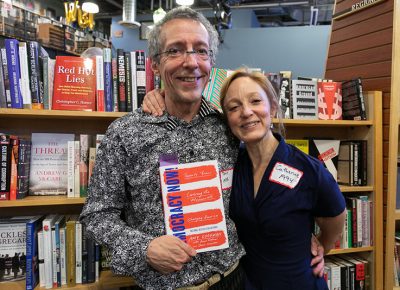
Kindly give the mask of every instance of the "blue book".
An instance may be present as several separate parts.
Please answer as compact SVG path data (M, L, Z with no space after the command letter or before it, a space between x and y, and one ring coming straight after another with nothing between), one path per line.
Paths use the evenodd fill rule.
M53 283L53 287L54 286L56 282L57 287L61 287L62 283L60 282L62 281L61 276L61 252L60 233L60 229L65 226L65 217L64 215L60 215L54 224L55 236L55 246L56 246L54 251L55 251L55 256L53 260L53 266L55 266L55 270L54 268L53 271L56 275L56 281L54 279Z
M108 112L112 112L113 110L113 78L112 74L111 55L111 49L109 48L104 48L103 51L104 73L104 85L105 107L105 111Z
M20 87L20 82L21 76L19 62L19 44L18 40L14 39L6 39L5 44L7 59L8 74L9 78L10 84L11 104L12 108L23 108L23 100Z
M37 235L38 231L42 228L42 221L44 217L40 215L34 217L26 222L26 290L33 290L39 281L39 271L38 266L39 268L38 257L38 242Z

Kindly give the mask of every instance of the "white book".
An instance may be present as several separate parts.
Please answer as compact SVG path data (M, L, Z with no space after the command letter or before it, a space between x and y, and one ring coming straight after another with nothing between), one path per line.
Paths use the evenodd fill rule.
M218 163L216 160L173 165L163 164L160 168L161 186L164 211L164 219L166 227L166 234L176 236L194 248L198 252L212 251L226 248L229 246L224 209Z
M52 214L54 215L49 215L42 221L43 229L44 253L44 258L45 280L45 286L48 290L49 289L53 287L53 253L52 248L53 250L52 233L52 229L57 218L57 214Z
M75 141L74 146L75 144L75 150L74 148L75 155L74 160L75 164L74 177L74 191L75 197L80 197L80 154L80 141Z
M65 226L64 226L60 228L60 256L61 276L61 285L65 285L67 284L66 277L66 237Z
M76 283L82 283L82 225L78 220L75 225L76 229L75 238L76 261L75 266L76 264Z
M96 105L97 106L96 110L99 111L105 111L105 107L104 88L104 69L103 56L101 55L97 55L95 56L96 64Z
M56 233L55 229L52 229L52 276L53 288L57 288L57 252L56 237Z
M75 176L75 141L68 141L67 147L68 153L68 180L67 197L70 198L75 197L75 180L74 182Z
M333 289L337 290L341 290L341 271L340 266L332 262L327 262L324 264L330 268L331 276L331 282L330 287L329 289L333 290Z
M20 81L20 85L21 93L23 98L23 102L24 108L32 108L32 103L30 87L29 80L28 57L27 50L27 46L26 42L19 42L19 62L21 78Z
M46 279L45 273L44 258L44 237L43 230L40 230L38 233L38 254L39 274L39 283L40 287L45 287Z
M130 52L131 56L131 81L130 79L132 86L131 84L132 90L132 109L133 111L137 109L138 107L137 88L137 79L136 70L137 72L136 63L136 51L132 51Z

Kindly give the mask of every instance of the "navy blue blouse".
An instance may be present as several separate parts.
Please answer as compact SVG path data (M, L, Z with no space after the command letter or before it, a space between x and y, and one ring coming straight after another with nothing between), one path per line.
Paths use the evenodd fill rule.
M243 259L243 263L247 277L247 289L278 290L313 290L328 289L324 279L313 276L310 265L312 257L311 252L311 236L315 217L333 217L338 215L345 209L345 200L338 186L333 177L320 161L303 153L295 147L286 143L280 135L274 135L280 142L264 174L255 199L253 181L252 164L245 148L241 150L235 169L230 204L230 216L235 222L240 239L246 250L246 255Z

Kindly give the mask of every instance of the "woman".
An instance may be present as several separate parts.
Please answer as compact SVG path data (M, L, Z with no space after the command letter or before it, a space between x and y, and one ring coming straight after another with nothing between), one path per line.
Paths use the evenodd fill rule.
M321 162L303 153L294 147L286 143L280 134L271 132L272 118L280 112L276 94L271 84L263 74L242 69L234 72L225 82L221 90L220 103L230 128L235 136L245 144L240 153L235 167L230 204L230 216L235 222L240 239L246 250L246 255L243 259L243 265L247 275L246 290L255 289L270 290L299 290L328 289L325 279L313 276L310 264L312 257L310 253L310 238L315 220L321 229L319 239L327 254L341 234L345 216L345 202L337 184L331 174L324 167Z

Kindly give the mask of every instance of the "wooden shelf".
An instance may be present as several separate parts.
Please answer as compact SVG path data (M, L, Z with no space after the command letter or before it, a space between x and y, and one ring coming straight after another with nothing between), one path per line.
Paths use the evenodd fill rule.
M9 118L28 119L37 118L44 119L42 118L55 119L88 119L95 120L96 118L103 119L114 119L123 116L128 113L124 112L108 112L86 111L78 111L56 110L43 110L21 109L8 109L0 108L0 119L5 117Z
M319 126L330 127L341 127L346 126L344 127L353 126L368 126L373 125L373 121L371 120L358 121L350 120L309 120L287 119L282 119L283 124L286 126L294 126L298 127L303 126L316 126L321 127ZM273 119L273 123L276 124L279 122L277 119Z
M85 201L85 198L68 198L65 196L29 196L23 199L9 201L0 201L0 208L15 207L49 206L52 205L83 205Z
M102 271L100 274L100 280L94 283L84 284L78 284L72 287L64 286L60 288L55 289L72 290L98 290L113 289L121 287L128 287L136 285L132 277L119 276L113 275L111 271ZM5 282L0 284L0 290L25 290L25 281L19 281L17 282ZM46 288L37 286L35 290L43 290Z
M374 247L372 246L369 247L360 247L356 248L340 249L333 249L326 255L348 254L349 253L369 252L374 250Z
M396 208L394 217L396 221L400 220L400 211L398 208L397 210Z
M340 190L343 192L363 192L372 191L374 190L374 186L340 186Z

